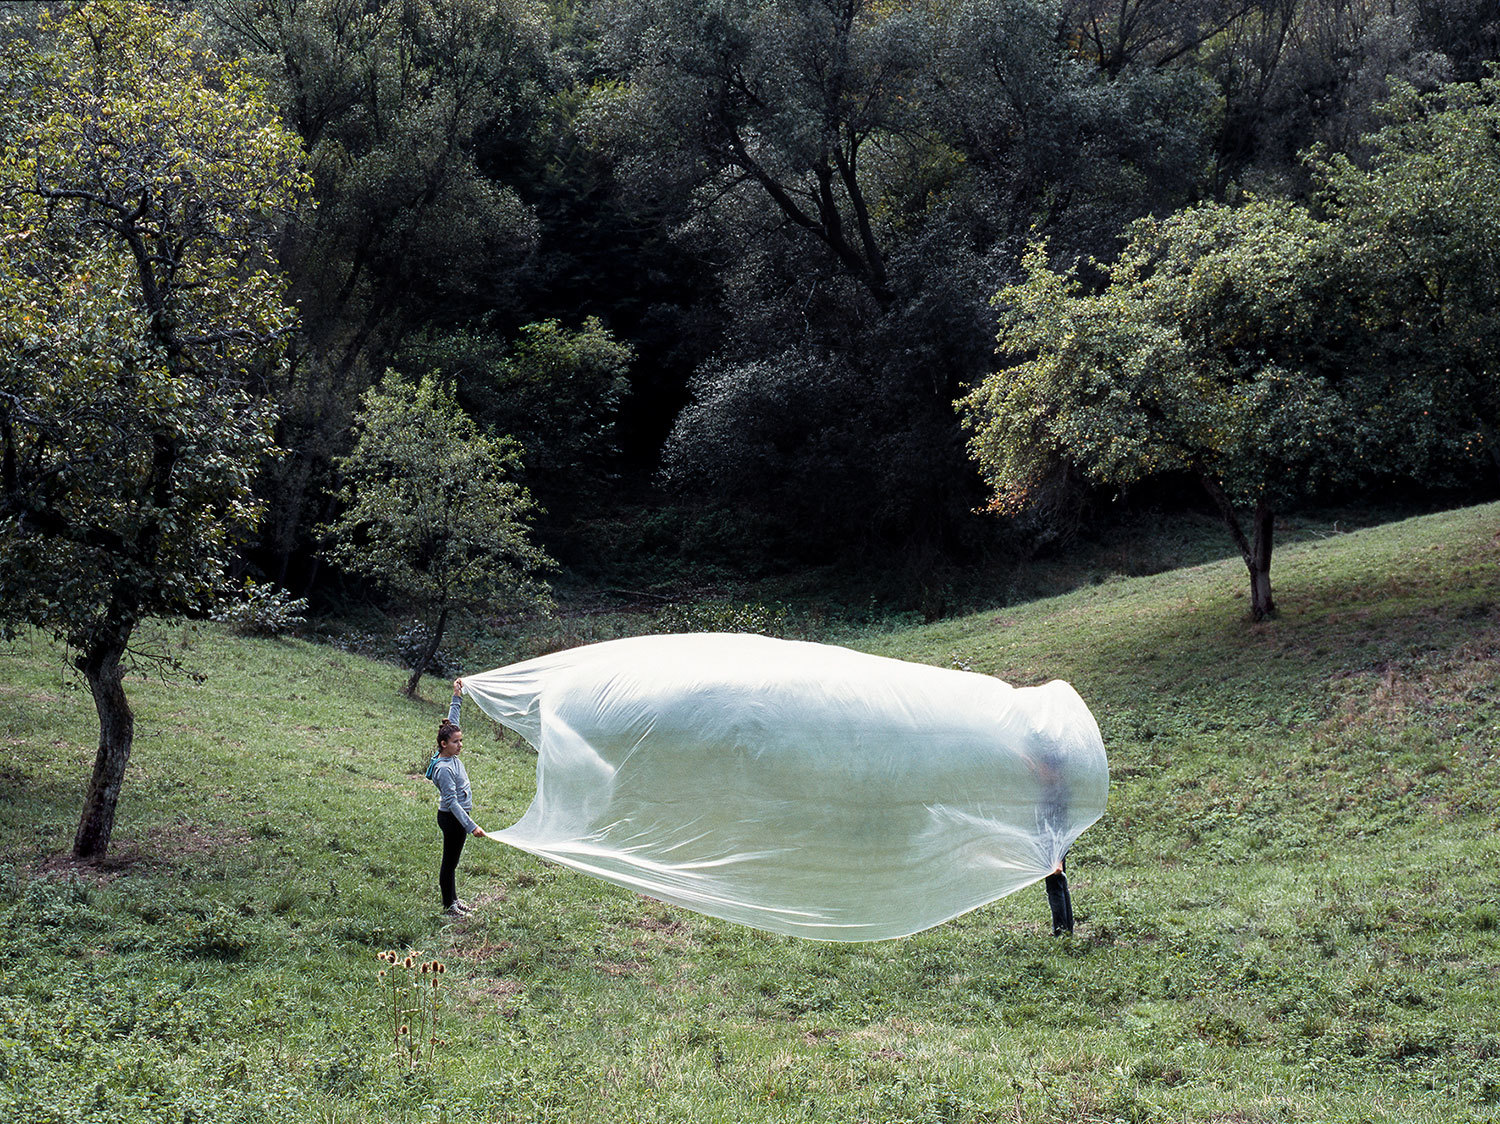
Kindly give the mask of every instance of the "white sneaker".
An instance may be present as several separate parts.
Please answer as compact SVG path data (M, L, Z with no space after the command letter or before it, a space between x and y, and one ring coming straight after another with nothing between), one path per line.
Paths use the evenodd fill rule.
M457 902L447 907L444 912L448 915L456 917L463 917L468 915L470 911L462 902Z

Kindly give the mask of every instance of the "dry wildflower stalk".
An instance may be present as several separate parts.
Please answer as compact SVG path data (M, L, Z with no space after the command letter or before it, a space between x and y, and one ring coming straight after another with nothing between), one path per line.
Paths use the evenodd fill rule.
M393 1059L400 1065L412 1071L422 1064L432 1066L439 1046L445 1044L438 1036L442 1005L438 979L447 971L442 961L416 962L411 955L403 956L389 949L378 954L378 958L389 966L378 971L377 979L389 989L390 997L389 1015L393 1046Z

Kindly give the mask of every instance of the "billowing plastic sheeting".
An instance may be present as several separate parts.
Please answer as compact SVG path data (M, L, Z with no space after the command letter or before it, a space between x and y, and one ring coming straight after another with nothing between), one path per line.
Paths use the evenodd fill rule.
M1017 689L991 677L879 657L839 647L736 633L643 636L580 647L465 678L464 690L486 714L525 736L538 751L536 797L524 817L497 837L530 853L661 900L762 930L832 941L870 941L914 934L1020 889L1055 872L1072 842L1105 811L1109 772L1097 724L1078 694L1064 681Z

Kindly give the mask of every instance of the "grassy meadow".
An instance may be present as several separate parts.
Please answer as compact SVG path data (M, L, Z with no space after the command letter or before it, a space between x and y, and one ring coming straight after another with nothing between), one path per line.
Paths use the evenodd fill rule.
M48 641L26 636L0 650L0 1121L231 1121L588 1122L1455 1122L1500 1120L1500 505L1293 542L1275 560L1279 620L1247 623L1244 569L1236 558L1140 577L1105 578L1060 596L914 628L872 628L841 641L882 654L996 674L1019 685L1068 678L1097 714L1111 758L1110 808L1069 857L1078 932L1054 940L1040 885L910 939L865 945L819 944L766 935L664 906L484 840L469 841L458 883L478 913L454 923L437 911L435 795L420 771L448 692L429 679L426 702L401 698L402 671L322 644L239 638L214 625L158 624L152 643L204 677L133 680L138 734L108 861L78 869L67 858L97 735L90 697ZM500 828L518 818L533 794L534 755L467 706L465 751L481 825ZM393 988L413 973L376 958L384 949L412 955L419 992L438 995L436 1047L415 1062L394 1045Z

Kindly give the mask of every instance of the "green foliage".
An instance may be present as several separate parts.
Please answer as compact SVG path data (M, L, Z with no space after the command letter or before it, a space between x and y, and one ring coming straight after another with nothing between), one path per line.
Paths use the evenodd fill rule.
M0 109L13 131L0 164L0 204L6 236L0 243L0 615L54 629L85 648L99 626L116 628L145 614L206 608L235 542L260 514L250 490L251 474L270 447L270 413L253 389L277 358L292 320L279 274L268 260L269 240L304 186L297 143L276 121L258 81L204 51L200 22L132 4L90 3L41 21L42 46L12 40L9 62L29 77Z
M712 601L672 604L657 615L654 630L663 633L723 632L733 633L749 633L793 639L793 626L787 606L783 604L743 603Z
M1406 86L1381 110L1387 124L1366 140L1374 154L1361 164L1342 154L1315 152L1312 163L1321 184L1320 204L1339 227L1344 270L1361 318L1360 357L1368 367L1396 372L1384 410L1403 419L1408 431L1391 453L1402 470L1434 480L1469 471L1481 455L1500 470L1500 302L1500 158L1500 69L1477 83L1453 84L1425 96Z
M351 574L369 577L402 601L420 606L433 618L428 651L416 661L412 689L439 643L450 612L463 609L495 614L547 606L549 593L535 575L552 563L530 539L528 521L534 506L528 492L513 479L519 466L520 448L508 438L486 436L434 380L426 377L413 385L392 372L363 396L353 451L339 462L345 481L341 496L345 509L326 530L334 542L327 555Z
M402 367L432 372L455 385L458 398L481 426L514 439L526 450L524 478L549 511L560 501L571 506L593 497L606 478L616 449L615 432L618 410L629 385L626 377L633 355L631 347L615 339L597 318L588 316L575 332L552 320L524 325L510 345L483 331L439 333L411 342L397 361Z
M272 412L263 394L295 320L272 256L275 237L307 187L300 147L271 110L260 81L206 49L199 18L117 0L99 0L41 13L36 37L6 41L4 70L25 77L4 87L0 111L8 141L0 155L0 444L0 629L27 622L64 637L88 679L100 719L99 749L75 844L80 856L104 852L133 740L133 717L121 683L121 663L144 616L207 611L235 549L262 513L251 480L272 445Z
M211 957L230 960L240 958L253 944L253 933L247 930L245 916L221 903L214 903L196 916L190 916L184 920L182 940L178 949L180 955L191 957Z
M318 207L300 215L278 246L303 323L288 376L275 384L280 442L294 454L269 465L258 485L270 508L261 539L270 558L262 566L276 580L297 589L315 573L316 522L326 515L325 495L339 486L332 459L348 450L349 427L360 394L378 379L403 339L436 320L448 325L508 302L537 236L532 209L490 168L490 147L527 134L543 90L548 40L539 8L522 0L214 0L204 5L225 43L268 81L275 104L307 150Z
M295 229L289 248L315 359L338 384L356 363L379 371L402 333L482 291L498 271L515 267L534 235L533 220L516 193L480 170L477 149L481 139L526 127L536 101L547 35L535 9L511 0L379 0L375 3L221 0L212 6L221 29L256 68L266 73L293 129L307 147L320 207Z
M995 297L1002 310L1001 351L1012 363L980 384L962 403L973 434L972 449L1003 510L1020 510L1063 460L1098 483L1123 488L1169 472L1211 477L1235 500L1288 500L1348 472L1363 450L1345 389L1309 358L1337 312L1326 298L1327 230L1301 210L1284 204L1252 203L1242 207L1207 206L1137 223L1102 292L1086 293L1072 276L1051 271L1039 246L1027 256L1027 279Z
M1123 488L1172 473L1198 479L1217 503L1250 571L1254 620L1275 612L1269 577L1275 508L1335 481L1358 478L1372 439L1396 440L1400 418L1357 408L1380 397L1353 372L1324 359L1345 324L1325 228L1299 207L1253 202L1237 208L1209 205L1131 225L1129 243L1113 266L1094 263L1109 279L1102 292L1086 294L1073 276L1052 271L1038 245L1026 257L1027 280L996 295L1002 310L1000 350L1013 364L986 379L960 403L972 433L970 449L994 492L993 510L1014 514L1024 511L1059 472L1078 471L1097 484ZM1241 527L1236 502L1254 505L1253 541Z
M1498 468L1496 372L1500 367L1499 195L1491 189L1500 169L1500 76L1474 86L1452 86L1424 98L1407 89L1384 110L1393 123L1368 139L1374 153L1365 167L1341 155L1314 154L1324 218L1292 203L1252 201L1233 207L1210 205L1136 223L1117 262L1092 264L1107 280L1100 292L1085 292L1072 274L1053 272L1039 246L1026 259L1027 281L1001 290L1001 351L1011 364L985 380L961 402L972 434L970 446L1002 512L1023 510L1065 465L1100 484L1123 488L1170 473L1198 477L1219 502L1256 579L1269 569L1269 511L1336 486L1402 478L1435 482L1460 479L1483 454ZM1259 524L1253 549L1231 514L1233 502L1254 502ZM1257 618L1270 608L1268 579L1252 607Z
M553 320L523 326L510 354L489 373L488 386L475 386L476 395L489 403L482 413L498 431L515 437L531 455L540 457L530 468L536 474L573 471L612 452L615 415L627 387L625 373L633 357L629 346L615 340L596 317L588 317L578 331L569 331Z
M1002 524L971 518L982 498L950 403L992 365L987 298L1019 275L1025 245L1044 237L1059 261L1114 258L1128 222L1204 199L1307 198L1316 185L1297 155L1316 140L1364 165L1373 107L1403 80L1426 92L1455 76L1473 85L1496 43L1491 0L1274 0L966 0L935 5L760 1L598 0L536 5L513 0L207 0L218 31L258 71L313 157L320 203L280 243L306 325L288 379L278 386L282 444L295 451L262 478L271 505L260 568L295 590L311 577L312 537L358 395L386 366L426 374L423 349L442 346L493 371L521 326L595 315L640 357L616 428L623 457L559 474L546 462L597 420L549 399L510 409L505 394L456 383L456 395L478 420L519 437L529 452L530 487L551 512L542 533L562 558L599 564L605 537L571 540L570 516L626 520L665 451L667 489L778 523L776 534L823 562L842 547L863 558L919 540L953 557L995 548ZM1083 507L1076 479L1054 475L1048 533L1065 535ZM1462 435L1432 429L1409 448L1431 454ZM1394 322L1384 352L1395 373L1407 368ZM773 540L753 538L761 565L779 552ZM599 487L606 468L632 487Z
M723 262L725 337L716 355L698 366L661 456L666 484L778 522L782 540L821 560L841 550L866 554L993 546L972 513L983 496L966 462L952 401L989 363L985 300L1013 269L1013 247L1041 231L1102 253L1124 220L1189 196L1203 162L1209 89L1186 69L1110 73L1082 61L1058 33L1071 12L1033 0L981 0L946 6L774 2L696 6L663 2L610 9L609 44L629 65L629 87L597 86L592 101L595 128L618 153L620 178L658 206L663 198L679 210L683 241L708 246Z

